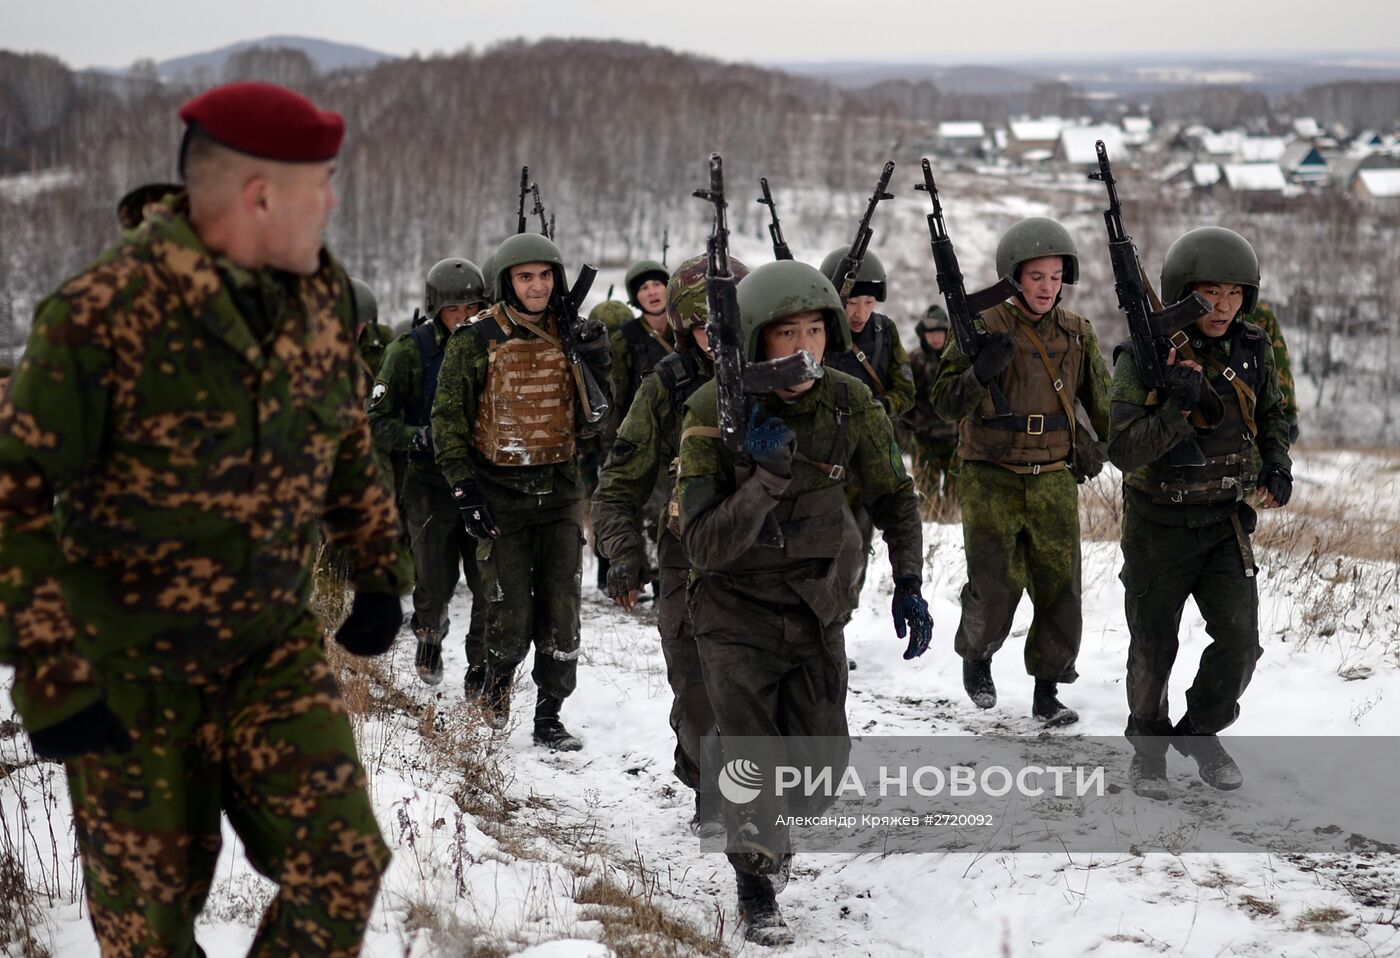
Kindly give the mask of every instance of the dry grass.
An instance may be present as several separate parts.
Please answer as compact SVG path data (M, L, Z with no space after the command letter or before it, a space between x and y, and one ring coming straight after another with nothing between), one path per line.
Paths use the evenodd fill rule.
M602 941L622 958L682 958L686 956L721 956L729 954L719 933L712 937L704 936L691 926L672 917L654 902L656 890L655 878L644 871L640 878L631 878L625 888L609 877L595 878L582 885L575 894L575 901L586 906L583 917L600 922L603 927Z
M1240 905L1251 917L1264 918L1277 916L1279 912L1279 906L1274 902L1266 899L1262 899L1252 895L1242 895L1239 900Z
M1296 929L1300 931L1311 931L1327 934L1339 934L1342 930L1339 926L1351 917L1349 913L1342 909L1331 906L1309 908L1299 915L1294 924Z

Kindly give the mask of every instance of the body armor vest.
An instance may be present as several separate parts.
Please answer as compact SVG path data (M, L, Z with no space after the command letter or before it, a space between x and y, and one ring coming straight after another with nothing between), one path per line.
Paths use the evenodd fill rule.
M1200 362L1206 374L1206 385L1216 393L1224 409L1224 415L1219 425L1209 431L1198 430L1198 443L1207 460L1204 465L1175 467L1168 464L1164 456L1126 478L1129 485L1146 493L1158 504L1218 505L1243 499L1255 486L1257 478L1254 423L1256 400L1243 400L1232 380L1238 379L1257 395L1264 385L1265 353L1270 347L1267 336L1256 328L1237 321L1230 356L1225 371L1217 370L1207 362Z
M959 426L958 456L964 460L1019 466L1035 466L1067 461L1071 451L1070 425L1054 385L1036 347L1023 328L1024 320L1005 302L981 314L988 331L1010 333L1017 350L1011 363L995 380L1008 406L1000 415L990 394ZM1072 399L1080 388L1084 354L1084 318L1057 305L1036 331L1061 382L1061 388Z
M489 349L486 388L479 399L473 432L473 447L495 466L532 466L566 462L574 453L574 388L569 364L562 350L546 340L515 338L506 327L511 324L500 304L473 328L479 330Z
M673 354L665 345L648 331L645 318L631 320L620 327L620 332L631 353L631 379L628 385L630 397L635 395L643 379L652 372L660 361Z
M852 333L852 348L829 355L825 360L825 365L853 376L870 387L876 396L883 395L891 385L890 366L894 351L893 347L894 325L889 318L879 313L873 313L867 325L858 333ZM879 379L878 383L873 381L870 373L860 361L857 353L862 354Z

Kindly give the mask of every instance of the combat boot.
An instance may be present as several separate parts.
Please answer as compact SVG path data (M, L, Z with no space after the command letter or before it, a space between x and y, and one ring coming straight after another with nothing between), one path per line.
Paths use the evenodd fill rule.
M989 709L995 706L997 701L996 689L992 677L990 660L977 660L963 659L963 681L965 690L974 704L980 709Z
M723 804L720 793L716 791L696 791L694 815L690 823L690 829L698 838L705 839L718 837L726 833L723 818Z
M1239 767L1225 749L1216 735L1199 733L1195 730L1188 716L1182 718L1175 728L1172 743L1180 752L1195 761L1202 780L1215 789L1228 791L1240 788L1243 783L1243 776Z
M582 749L582 742L565 728L559 718L562 701L541 692L538 696L534 719L533 739L535 744L545 746L555 751L577 751Z
M442 646L440 638L419 636L415 656L415 665L418 676L423 683L434 687L442 682L443 675Z
M469 703L478 701L482 697L486 678L486 667L482 665L470 665L466 671L464 687L465 701Z
M494 730L501 730L505 728L509 720L511 692L514 678L513 669L507 672L500 672L488 669L484 679L482 692L479 700L486 724Z
M1079 717L1076 711L1065 706L1057 698L1057 683L1049 680L1036 679L1034 686L1032 715L1048 728L1065 726L1077 722Z
M1166 800L1169 796L1165 755L1147 755L1138 752L1131 760L1129 772L1129 784L1134 793L1142 797L1157 800Z
M794 944L795 937L783 919L776 901L773 885L767 876L750 874L736 868L737 904L738 918L743 925L746 941L769 947Z

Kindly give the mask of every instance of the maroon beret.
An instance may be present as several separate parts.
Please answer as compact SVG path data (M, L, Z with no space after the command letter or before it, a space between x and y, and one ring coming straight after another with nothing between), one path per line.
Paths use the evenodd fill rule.
M191 130L197 130L230 149L256 157L286 162L321 162L335 158L344 135L344 121L340 114L319 109L307 98L287 88L263 82L239 82L218 86L186 102L178 113Z

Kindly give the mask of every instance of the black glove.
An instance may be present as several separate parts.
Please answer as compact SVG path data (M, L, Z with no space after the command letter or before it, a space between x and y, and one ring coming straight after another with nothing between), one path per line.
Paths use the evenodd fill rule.
M493 539L499 536L499 531L492 507L477 483L467 479L453 487L453 497L461 515L467 532L476 539Z
M610 564L607 572L606 593L611 598L618 598L626 595L634 590L639 590L641 585L640 564L633 559L624 559Z
M56 761L91 753L108 753L125 754L131 751L131 737L122 722L103 701L98 701L54 725L29 733L33 752L40 757Z
M760 407L756 404L751 415L744 443L745 453L753 463L782 478L789 478L796 442L795 434L779 417L769 417L760 424Z
M1010 365L1015 356L1016 348L1012 338L1004 333L990 333L984 341L971 367L980 385L987 386Z
M611 348L605 325L601 321L592 319L581 319L576 330L576 350L578 357L589 365L600 371L610 369L612 359Z
M403 616L398 596L384 593L356 592L350 613L335 634L336 641L350 653L361 656L377 656L390 649L402 623Z
M433 452L431 425L423 425L415 432L409 442L409 449L410 453L418 456L427 455L431 456Z
M1289 439L1290 445L1297 443L1300 434L1298 422L1294 421L1289 423Z
M1202 371L1180 364L1165 366L1164 377L1165 381L1163 390L1167 395L1176 400L1177 404L1183 412L1192 412L1200 402L1204 379Z
M920 580L912 576L906 576L896 581L892 607L892 612L897 637L904 638L907 631L909 639L908 646L902 657L906 660L921 656L927 649L931 641L933 624L926 601L922 596Z
M1292 483L1292 477L1288 470L1277 464L1267 464L1260 471L1257 482L1258 487L1270 493L1280 506L1286 505L1291 497Z

